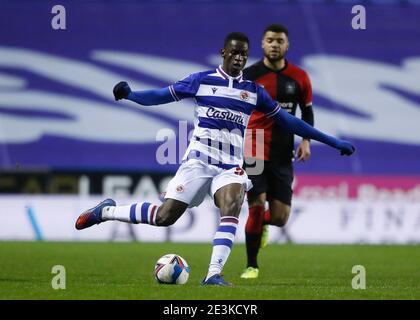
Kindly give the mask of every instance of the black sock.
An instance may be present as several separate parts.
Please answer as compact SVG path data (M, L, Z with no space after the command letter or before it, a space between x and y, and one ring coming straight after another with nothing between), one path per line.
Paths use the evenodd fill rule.
M246 233L246 239L247 257L248 261L247 263L247 267L249 267L258 268L257 257L259 251L261 240L261 234L250 234Z

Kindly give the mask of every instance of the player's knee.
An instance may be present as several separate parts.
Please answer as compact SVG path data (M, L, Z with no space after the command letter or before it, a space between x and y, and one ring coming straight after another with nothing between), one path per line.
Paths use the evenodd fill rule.
M248 205L249 207L258 206L265 206L266 199L265 194L261 194L258 196L250 197L249 195L248 200Z
M263 200L260 198L255 198L257 199L248 200L248 205L249 207L258 206L265 206L265 200Z
M224 211L225 213L225 215L231 216L238 217L241 210L241 206L239 203L235 202L226 206Z
M271 219L270 223L279 227L282 227L286 225L289 219L290 213L290 208L289 208L282 210L276 214L271 214L270 220Z

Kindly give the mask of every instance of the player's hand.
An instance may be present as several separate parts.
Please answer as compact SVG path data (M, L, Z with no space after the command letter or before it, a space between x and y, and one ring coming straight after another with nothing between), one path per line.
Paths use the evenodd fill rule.
M341 155L350 155L354 153L355 149L355 148L352 143L348 142L350 141L340 140L338 147L338 148L341 152L340 151Z
M297 158L298 162L303 162L307 161L310 157L311 153L310 148L310 144L309 140L303 139L301 143L299 145L297 149Z
M131 90L127 82L123 81L120 82L114 86L113 91L114 97L116 101L121 100L119 99L124 99L130 94Z

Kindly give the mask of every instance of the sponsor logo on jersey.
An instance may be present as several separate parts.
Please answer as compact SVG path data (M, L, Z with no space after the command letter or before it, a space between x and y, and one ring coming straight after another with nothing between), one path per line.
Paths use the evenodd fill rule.
M292 112L293 106L293 102L279 102L280 107L290 113Z
M211 89L213 93L214 95L215 93L218 89L219 88L213 87L212 87Z
M230 111L219 111L212 107L207 110L206 114L208 118L211 118L223 120L228 120L234 122L238 124L244 125L244 120L243 116L236 114L235 114Z

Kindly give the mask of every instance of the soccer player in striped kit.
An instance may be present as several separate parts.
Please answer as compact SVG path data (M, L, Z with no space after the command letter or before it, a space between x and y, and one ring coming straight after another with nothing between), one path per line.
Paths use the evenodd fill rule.
M283 227L287 222L291 211L292 185L294 174L292 161L294 157L294 133L285 132L280 125L265 116L265 114L256 110L251 116L248 127L245 143L245 164L257 160L264 161L264 170L259 174L249 176L254 187L247 193L249 213L245 229L247 257L247 267L240 276L246 279L257 278L259 273L257 258L260 249L266 246L268 239L268 224ZM299 105L302 120L312 126L314 125L314 117L312 107L312 91L310 79L305 71L286 60L285 56L289 48L289 31L284 25L274 24L269 26L264 30L262 44L264 55L263 59L244 70L244 77L263 86L273 99L278 101L284 110L294 116ZM307 161L310 156L310 139L303 139L297 148L296 157L298 161ZM264 129L264 144L260 155L255 154L257 140L252 137L258 129ZM268 210L264 209L267 200L269 205Z
M129 223L141 223L159 226L169 226L176 222L188 207L198 206L208 193L220 211L221 219L213 240L213 249L207 274L201 283L205 285L231 286L229 282L225 281L221 273L232 249L238 223L238 218L244 199L244 194L253 186L242 168L244 134L251 112L255 109L259 110L275 121L282 124L291 131L301 136L318 140L340 150L342 154L351 155L355 150L352 144L325 134L315 129L281 109L277 102L271 99L267 92L258 84L243 79L242 72L248 57L249 40L244 33L233 32L227 35L221 54L224 62L216 69L192 74L168 87L160 89L133 92L125 81L115 85L113 92L116 100L127 99L145 106L163 104L187 98L194 98L196 103L195 110L195 126L193 135L178 171L167 187L164 202L160 205L143 202L118 207L113 199L107 199L78 216L75 227L79 230L110 220L116 220Z

